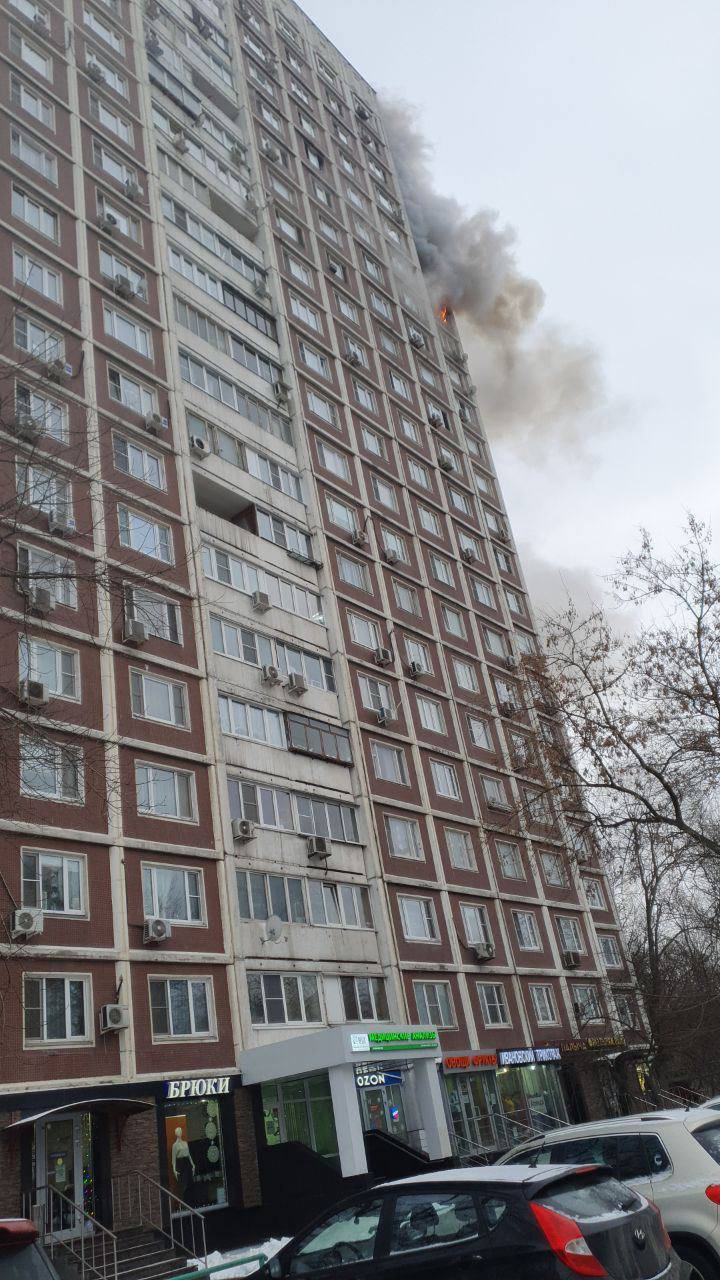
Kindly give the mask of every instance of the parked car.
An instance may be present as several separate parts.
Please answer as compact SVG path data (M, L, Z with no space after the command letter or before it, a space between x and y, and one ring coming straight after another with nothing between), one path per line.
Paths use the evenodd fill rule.
M672 1247L658 1211L643 1197L618 1182L607 1170L594 1165L578 1168L547 1166L535 1168L519 1166L443 1170L376 1186L332 1208L281 1249L258 1273L264 1280L293 1280L298 1276L322 1280L570 1280L579 1275L619 1280L681 1280L682 1266Z
M32 1221L25 1219L0 1219L0 1277L4 1280L59 1280L57 1272L37 1240L38 1232Z
M692 1280L720 1280L720 1116L716 1110L692 1108L649 1113L565 1127L518 1146L499 1160L500 1166L529 1163L538 1167L556 1163L603 1162L623 1182L658 1206L677 1253L690 1264Z

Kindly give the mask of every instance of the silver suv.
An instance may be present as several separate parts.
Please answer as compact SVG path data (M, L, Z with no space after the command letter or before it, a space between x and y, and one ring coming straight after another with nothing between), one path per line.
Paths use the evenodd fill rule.
M693 1108L643 1114L567 1127L547 1133L541 1139L525 1142L500 1159L500 1164L564 1164L601 1163L609 1166L618 1180L633 1187L659 1207L677 1253L690 1265L690 1280L720 1280L720 1115L712 1109Z

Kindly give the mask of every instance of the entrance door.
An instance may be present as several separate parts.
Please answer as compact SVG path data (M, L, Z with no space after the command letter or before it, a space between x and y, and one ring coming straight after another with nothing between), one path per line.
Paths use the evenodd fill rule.
M65 1238L81 1233L82 1217L78 1210L92 1211L92 1177L90 1116L86 1113L75 1113L38 1122L36 1134L36 1178L38 1202L45 1206L45 1219L48 1229Z
M457 1137L466 1140L470 1148L461 1150L460 1155L470 1155L499 1146L490 1115L487 1084L484 1078L487 1073L476 1073L472 1075L453 1075L445 1077L449 1106L454 1130Z
M378 1129L386 1132L406 1143L409 1141L402 1096L402 1086L396 1084L361 1089L364 1126L369 1129Z

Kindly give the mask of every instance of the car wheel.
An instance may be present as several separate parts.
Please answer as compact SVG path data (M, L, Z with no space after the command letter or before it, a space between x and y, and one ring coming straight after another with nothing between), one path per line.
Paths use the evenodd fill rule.
M705 1257L702 1251L697 1249L690 1245L681 1245L675 1249L679 1257L685 1262L689 1264L690 1270L685 1280L720 1280L720 1272L716 1264Z

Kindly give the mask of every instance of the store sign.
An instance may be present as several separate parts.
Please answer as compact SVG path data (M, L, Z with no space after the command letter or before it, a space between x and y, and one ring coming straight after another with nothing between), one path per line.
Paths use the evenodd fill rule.
M562 1054L568 1054L597 1049L623 1049L627 1046L623 1036L608 1035L591 1037L562 1042L559 1047Z
M543 1063L559 1061L561 1056L559 1047L544 1047L538 1048L522 1047L505 1050L498 1050L497 1057L498 1065L502 1067L510 1067L532 1065Z
M392 1085L398 1085L402 1083L402 1073L398 1071L373 1071L365 1073L356 1074L356 1083L359 1088L376 1087L380 1087Z
M364 1052L386 1052L399 1050L408 1051L427 1048L434 1049L438 1048L438 1038L435 1029L407 1029L407 1030L373 1031L366 1033L350 1033L350 1048L353 1053Z
M498 1064L497 1054L493 1053L477 1053L471 1054L447 1056L443 1058L443 1067L445 1071L463 1071L485 1067L495 1068Z
M193 1078L164 1081L164 1093L166 1098L171 1099L200 1098L230 1094L230 1076L215 1076L206 1078Z

